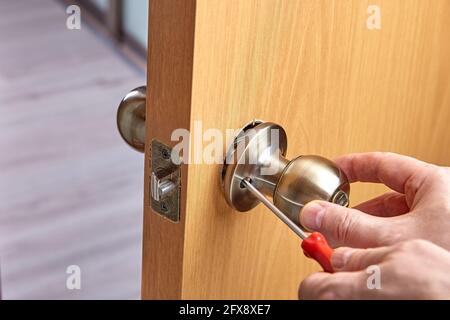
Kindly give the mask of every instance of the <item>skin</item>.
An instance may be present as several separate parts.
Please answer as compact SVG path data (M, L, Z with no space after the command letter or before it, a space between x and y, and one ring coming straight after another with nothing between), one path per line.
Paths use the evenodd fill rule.
M430 164L405 156L389 153L365 153L347 155L337 159L336 163L346 174L350 182L364 182L383 183L394 191L363 203L353 208L345 208L327 202L317 201L308 204L301 212L300 221L307 229L322 232L332 247L349 247L362 249L341 248L336 250L332 258L336 274L317 273L310 276L301 283L300 297L310 299L330 299L334 298L351 299L433 299L450 298L450 284L447 278L450 271L450 208L450 169ZM367 278L371 275L365 272L367 267L375 264L380 267L382 278L382 290L369 290L366 284Z
M302 299L415 299L450 299L450 253L444 249L426 240L409 240L392 246L369 249L359 249L343 248L337 249L332 258L333 267L336 273L330 274L322 272L316 273L306 278L301 284L299 294ZM372 273L366 272L367 268L373 265L379 266L381 289L369 289L367 283L369 277Z

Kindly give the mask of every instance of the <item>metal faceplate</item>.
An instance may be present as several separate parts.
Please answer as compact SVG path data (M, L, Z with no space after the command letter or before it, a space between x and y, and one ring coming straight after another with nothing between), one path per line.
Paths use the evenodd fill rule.
M151 157L151 168L152 173L150 179L150 188L151 192L150 201L151 208L160 215L174 222L180 222L180 193L181 171L181 167L173 162L172 149L166 145L157 140L152 140Z

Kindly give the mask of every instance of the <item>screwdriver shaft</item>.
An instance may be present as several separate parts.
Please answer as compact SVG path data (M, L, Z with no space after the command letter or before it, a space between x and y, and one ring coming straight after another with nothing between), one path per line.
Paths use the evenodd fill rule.
M279 209L271 202L257 189L251 183L251 179L247 177L242 180L242 184L259 200L268 208L281 220L297 235L303 240L307 238L308 236L303 230L290 219Z

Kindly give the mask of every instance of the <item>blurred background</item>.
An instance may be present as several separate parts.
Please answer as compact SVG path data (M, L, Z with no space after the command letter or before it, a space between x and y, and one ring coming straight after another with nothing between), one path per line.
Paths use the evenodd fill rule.
M147 19L147 0L93 0L89 1L37 0L0 0L0 258L2 299L140 299L140 285L142 221L143 156L131 150L121 139L116 128L116 107L127 91L146 83ZM81 290L68 290L66 286L66 268L72 264L81 267ZM81 30L69 30L66 25L68 5L77 4L81 9Z

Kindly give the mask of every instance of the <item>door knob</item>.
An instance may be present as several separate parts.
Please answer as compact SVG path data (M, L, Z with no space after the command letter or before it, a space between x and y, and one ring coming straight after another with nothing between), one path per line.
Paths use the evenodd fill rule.
M117 113L117 126L120 134L127 144L137 151L141 152L145 152L145 142L146 128L145 124L146 116L146 86L141 86L129 92L124 98L119 105Z
M257 121L253 121L239 132L228 151L223 165L221 178L223 191L228 204L235 209L242 212L250 210L259 204L261 197L257 197L254 192L248 189L243 181L245 179L250 182L260 193L273 199L273 204L298 226L302 227L299 220L299 215L304 205L313 200L321 200L333 202L347 207L349 203L349 183L347 177L332 161L317 155L302 155L289 160L285 157L287 149L287 136L285 130L280 126L274 123Z

